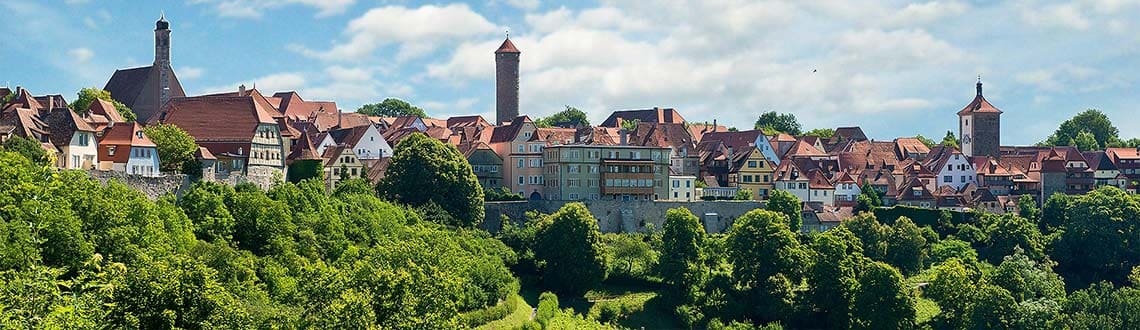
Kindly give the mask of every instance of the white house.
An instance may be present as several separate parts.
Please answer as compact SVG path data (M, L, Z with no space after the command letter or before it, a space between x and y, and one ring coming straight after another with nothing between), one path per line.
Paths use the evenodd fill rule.
M144 134L140 126L136 123L120 123L109 128L98 145L99 170L103 170L125 172L129 174L147 176L161 176L160 165L156 145Z
M976 183L976 172L970 159L957 149L943 146L935 146L928 155L926 166L930 171L936 174L936 183L935 187L949 186L958 191L967 184Z
M667 200L672 201L682 201L689 202L701 199L696 192L696 176L675 175L669 175L670 185L670 191Z

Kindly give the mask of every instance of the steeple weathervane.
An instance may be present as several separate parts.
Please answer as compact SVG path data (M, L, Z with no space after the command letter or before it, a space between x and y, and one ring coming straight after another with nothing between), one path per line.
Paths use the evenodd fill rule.
M982 91L983 91L982 87L981 74L979 74L976 86L978 96L982 96Z

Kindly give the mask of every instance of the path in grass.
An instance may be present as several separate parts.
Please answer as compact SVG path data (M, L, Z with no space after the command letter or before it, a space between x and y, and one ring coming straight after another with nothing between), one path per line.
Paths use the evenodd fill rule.
M478 327L476 329L482 330L499 329L512 329L520 327L526 322L533 319L533 308L526 300L519 297L519 301L515 310L505 318L488 323Z

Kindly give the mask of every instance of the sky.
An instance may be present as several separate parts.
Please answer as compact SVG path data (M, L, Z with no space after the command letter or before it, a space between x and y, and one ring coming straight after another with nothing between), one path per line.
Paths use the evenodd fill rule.
M70 98L82 87L102 87L116 69L148 65L153 61L153 24L163 12L172 27L172 64L188 94L236 90L243 83L268 93L296 89L306 100L333 100L345 111L394 96L422 107L433 117L478 113L494 121L494 52L507 32L521 52L520 112L534 117L549 115L569 105L585 110L595 124L602 121L612 110L673 107L691 122L713 122L747 130L763 111L794 112L806 129L860 125L871 138L883 139L920 134L938 139L949 129L957 133L957 112L974 98L976 78L981 74L986 98L1004 111L1002 144L1032 144L1050 135L1060 122L1089 107L1105 111L1126 138L1140 136L1140 100L1137 85L1140 69L1140 0L1024 1L789 1L671 0L593 1L499 0L464 2L333 0L198 0L174 1L78 0L42 1L17 0L0 3L6 19L0 21L0 84L25 87L36 94L62 94Z

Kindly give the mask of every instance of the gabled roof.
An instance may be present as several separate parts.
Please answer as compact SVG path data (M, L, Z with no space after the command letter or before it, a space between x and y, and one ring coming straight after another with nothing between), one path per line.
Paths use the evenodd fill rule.
M47 124L40 119L36 110L9 105L0 115L0 129L4 132L12 132L19 136L37 141L41 141L42 136L50 136L50 130Z
M95 99L89 106L87 110L90 113L105 116L109 121L116 122L123 122L124 120L121 115L112 103L101 99Z
M809 177L809 189L834 189L834 185L829 181L822 171L816 170L810 172Z
M690 131L690 133L694 140L698 142L702 140L704 134L711 132L727 132L728 130L726 126L713 124L703 123L688 123L688 127Z
M362 137L367 133L369 129L376 129L370 125L364 125L366 126L361 126L339 129L329 130L328 135L338 144L342 144L354 148L356 147Z
M801 139L787 151L783 158L785 159L793 157L817 157L828 156L828 154L817 148L808 141Z
M104 135L99 142L100 145L128 145L136 147L156 147L155 143L149 139L142 130L142 127L136 121L131 123L124 123L112 126Z
M634 131L629 133L628 140L629 145L660 147L668 147L678 150L684 148L695 149L696 144L689 130L685 128L683 124L640 123Z
M762 132L758 130L747 130L749 131L726 132L713 132L705 133L700 142L711 141L721 141L726 147L731 148L735 151L750 148L755 148L755 142L762 134Z
M207 148L203 147L199 147L197 151L195 153L195 158L199 159L208 160L215 160L217 159Z
M1087 163L1091 170L1098 171L1104 171L1119 170L1104 151L1091 151L1082 153L1082 154L1087 161Z
M898 138L894 141L899 160L900 159L904 159L909 154L916 154L925 155L930 153L930 148L925 145L922 141L916 138Z
M509 142L515 139L519 131L524 124L533 122L528 116L524 115L515 118L508 124L496 128L494 131L490 141L492 143Z
M940 172L951 159L956 155L960 157L965 157L958 149L951 147L940 145L933 147L925 161L925 165L931 172L936 173Z
M620 122L637 120L643 123L672 123L681 124L685 122L684 118L673 108L663 108L655 107L650 109L630 110L623 110L615 111L599 126L610 127L620 127Z
M501 53L513 53L517 54L522 52L518 50L518 49L508 37L503 42L499 48L495 52L496 54Z
M1128 159L1140 159L1140 148L1109 148L1105 151L1115 159L1113 160Z
M145 66L135 68L116 70L103 89L109 92L114 99L122 103L133 110L141 121L147 121L163 107L160 100L162 90L161 81L161 70L155 70L156 66ZM169 98L185 97L186 95L173 69L167 67L169 75Z
M318 160L322 157L316 153L317 148L313 143L314 136L309 134L302 134L297 143L290 151L290 154L285 158L289 161L302 160Z
M840 138L844 140L855 141L860 141L869 140L865 134L859 126L855 126L853 127L842 127L836 128L832 139Z
M470 116L461 116L451 117L446 120L446 125L448 128L463 127L491 126L494 126L480 115L472 115Z
M271 112L249 96L200 96L198 97L174 98L164 107L159 116L152 118L152 123L168 123L176 125L184 130L198 141L251 141L259 124L278 124Z

